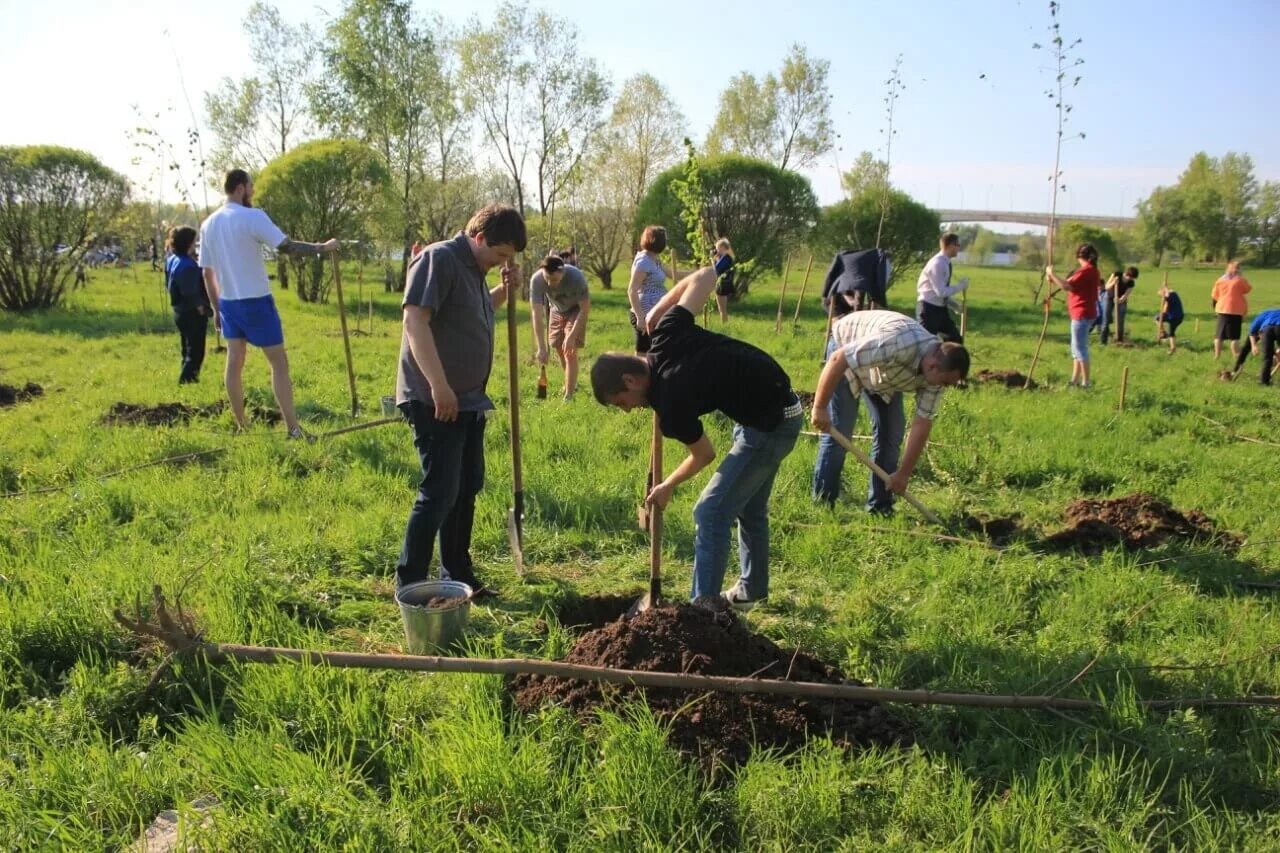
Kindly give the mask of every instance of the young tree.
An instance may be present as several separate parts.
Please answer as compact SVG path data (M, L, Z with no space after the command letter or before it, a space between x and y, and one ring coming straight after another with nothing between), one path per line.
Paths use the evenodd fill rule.
M1109 231L1102 227L1069 220L1061 226L1059 232L1059 239L1054 248L1057 266L1062 269L1073 269L1076 263L1076 248L1083 243L1088 243L1094 246L1099 255L1098 268L1102 272L1104 281L1110 270L1119 269L1122 265L1117 247Z
M50 308L61 304L74 284L73 273L96 234L116 217L130 194L127 180L84 151L54 146L0 147L0 309L13 311Z
M590 168L616 172L621 199L634 212L654 178L661 172L679 161L681 151L679 141L686 136L685 128L686 122L666 88L652 75L641 73L625 81L615 102L608 122L601 132L602 149L608 148L608 156L594 159Z
M868 191L824 208L809 241L815 253L830 255L836 252L874 248L876 234L883 216L884 225L880 248L886 250L892 260L891 284L901 279L910 270L918 269L937 249L941 224L937 214L905 193L895 189L889 189L887 209L884 204L884 194L881 190Z
M265 166L258 179L255 192L257 204L287 233L300 235L337 236L347 240L363 240L368 235L369 223L389 187L389 175L379 156L367 146L353 140L316 140L299 146ZM299 276L296 290L300 299L309 302L327 302L329 284L324 257L295 259Z

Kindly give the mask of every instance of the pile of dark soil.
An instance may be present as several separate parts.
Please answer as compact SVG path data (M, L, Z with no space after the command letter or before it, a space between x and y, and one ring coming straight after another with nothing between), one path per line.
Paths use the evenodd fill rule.
M981 383L998 383L1010 388L1023 389L1027 383L1027 377L1016 370L996 370L984 369L972 376L969 381ZM1033 379L1028 388L1033 389L1040 387Z
M165 403L149 406L121 401L114 403L100 421L106 426L148 426L157 427L188 423L192 418L216 417L226 409L226 403L219 402L203 406L192 406L179 402ZM248 405L245 412L251 420L273 425L280 423L282 419L279 411L256 405Z
M595 710L640 694L668 728L674 747L708 761L737 765L747 760L753 746L791 751L800 748L809 737L827 735L843 745L904 744L914 740L907 724L880 705L842 700L800 700L780 696L719 693L702 694L672 689L651 689L522 674L507 684L515 706L526 713L548 704L563 706L585 721L593 717ZM582 635L564 662L611 668L856 685L836 668L798 650L784 650L765 637L753 633L728 609L716 610L681 603L652 609Z
M44 391L43 387L35 383L29 382L22 387L0 384L0 407L13 406L20 402L26 402L43 395Z
M999 545L1005 544L1020 532L1018 516L991 518L983 516L966 515L959 520L964 529L986 537L993 543Z
M1136 493L1122 498L1106 500L1081 499L1072 503L1064 510L1064 520L1071 526L1046 538L1043 543L1050 548L1096 554L1115 544L1121 544L1130 550L1158 547L1171 540L1209 542L1231 550L1238 548L1241 543L1239 536L1221 530L1202 512L1193 510L1184 515L1166 502L1150 494Z
M556 609L556 616L561 625L576 632L595 630L620 619L644 593L638 591L628 595L601 595L571 598L561 603Z
M813 392L798 390L793 391L797 396L801 404L805 411L806 417L812 409L815 396Z
M467 603L468 599L464 597L434 596L422 603L422 606L429 609L445 610L455 608Z

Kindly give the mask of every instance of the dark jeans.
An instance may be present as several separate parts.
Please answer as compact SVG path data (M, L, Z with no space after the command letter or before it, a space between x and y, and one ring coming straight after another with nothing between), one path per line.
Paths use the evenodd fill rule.
M872 458L884 470L891 473L897 470L906 426L901 392L895 393L887 403L880 395L863 392L860 397L867 407L873 432ZM830 505L834 504L840 493L842 470L846 451L827 434L820 436L812 487L813 497ZM845 436L850 436L856 419L858 403L846 381L841 381L828 405L832 425ZM866 509L875 512L888 512L892 510L894 497L880 478L871 472ZM828 358L836 345L833 340L828 347Z
M402 550L397 567L397 586L428 579L435 540L439 537L441 576L480 588L481 584L475 575L470 550L476 496L482 488L484 479L483 436L485 420L481 412L460 412L456 420L448 423L436 420L433 406L410 400L400 406L414 430L414 444L420 456L423 475L415 502L409 516Z
M179 384L198 382L205 354L205 345L209 317L193 311L179 313L175 311L174 320L180 334L182 360Z
M1270 385L1275 354L1280 348L1280 326L1274 325L1267 325L1260 331L1259 336L1262 363L1260 373L1260 382L1264 385ZM1241 347L1234 367L1234 371L1239 371L1247 359L1251 351L1251 345L1247 343Z
M936 335L940 335L945 342L963 343L963 339L953 319L949 310L946 306L936 306L924 301L918 301L916 316L919 323L929 332Z

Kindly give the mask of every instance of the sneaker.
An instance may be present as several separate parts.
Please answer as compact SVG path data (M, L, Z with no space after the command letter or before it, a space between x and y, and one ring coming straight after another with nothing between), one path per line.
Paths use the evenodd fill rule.
M308 433L299 426L289 431L288 436L288 440L304 440L311 445L317 441L316 436Z
M750 598L740 581L722 595L724 599L734 610L741 612L749 611L762 601L766 600L767 596L754 599Z

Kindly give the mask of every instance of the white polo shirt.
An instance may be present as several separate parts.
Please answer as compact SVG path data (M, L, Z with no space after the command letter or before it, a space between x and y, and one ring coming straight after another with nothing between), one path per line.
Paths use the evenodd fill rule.
M224 206L207 217L201 227L199 261L202 268L213 268L221 300L234 300L259 298L270 294L269 283L262 247L276 248L287 239L286 235L270 219L264 211L227 201Z

